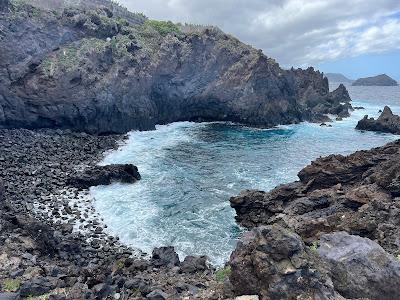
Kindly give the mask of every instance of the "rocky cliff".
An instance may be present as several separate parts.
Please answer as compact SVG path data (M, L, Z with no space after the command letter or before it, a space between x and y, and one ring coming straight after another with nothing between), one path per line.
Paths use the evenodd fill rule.
M336 92L330 93L327 79L313 69L284 70L273 60L262 53L215 28L192 26L181 26L168 22L151 21L140 15L123 18L107 7L100 5L88 9L79 5L56 10L45 9L18 1L7 4L3 1L0 22L0 128L38 128L42 127L65 128L93 133L119 133L134 129L146 130L154 128L155 124L186 120L225 120L245 123L254 126L267 127L304 121L325 121L327 113L347 115L351 100L343 85ZM31 3L43 3L37 0Z
M240 195L231 198L231 206L236 210L238 223L252 230L242 238L229 260L232 271L230 278L234 295L257 294L263 299L368 299L375 300L400 298L399 290L395 288L400 282L400 246L399 233L400 207L399 203L400 189L400 140L378 148L366 151L360 151L348 156L334 155L318 159L299 172L299 181L282 185L269 192L244 190Z
M374 118L368 118L368 115L364 116L364 118L357 123L356 129L363 130L392 133L395 134L400 134L400 116L394 115L389 107L386 105L383 111L376 121Z

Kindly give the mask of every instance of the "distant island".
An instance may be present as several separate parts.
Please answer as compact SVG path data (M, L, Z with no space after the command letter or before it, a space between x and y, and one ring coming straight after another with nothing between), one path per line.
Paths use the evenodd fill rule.
M397 81L385 74L381 74L373 77L369 77L357 79L356 81L351 84L354 86L398 86L398 85Z
M329 82L351 83L355 81L353 80L348 78L344 75L340 73L327 73L324 75L328 78Z

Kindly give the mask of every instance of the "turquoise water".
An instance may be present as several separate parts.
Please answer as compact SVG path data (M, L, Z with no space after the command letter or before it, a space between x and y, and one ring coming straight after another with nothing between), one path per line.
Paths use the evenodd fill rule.
M377 88L367 91L361 87L349 88L355 106L364 106L366 110L355 111L349 119L332 123L333 127L321 127L317 124L306 123L263 130L223 123L204 123L200 124L183 122L160 126L155 131L143 132L131 132L128 141L116 151L109 153L101 164L122 163L132 163L138 166L142 177L141 181L132 185L117 184L92 188L91 192L95 200L95 207L108 226L109 233L119 236L122 242L150 253L154 247L165 245L175 246L181 258L190 254L207 255L214 264L223 264L229 257L241 232L234 220L234 212L229 205L229 197L247 188L269 190L279 184L290 182L297 179L296 174L313 159L333 153L349 154L357 150L379 146L397 138L393 135L354 131L357 121L367 114L375 117L385 104L390 104L394 111L400 113L400 89Z

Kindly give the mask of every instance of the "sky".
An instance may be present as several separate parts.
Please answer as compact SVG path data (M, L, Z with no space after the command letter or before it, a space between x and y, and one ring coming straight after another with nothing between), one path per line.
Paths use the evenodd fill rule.
M166 20L216 26L258 49L262 49L265 54L276 59L284 68L314 66L324 72L340 72L353 79L361 77L385 73L400 81L400 0L118 0L131 11L141 12L153 19Z

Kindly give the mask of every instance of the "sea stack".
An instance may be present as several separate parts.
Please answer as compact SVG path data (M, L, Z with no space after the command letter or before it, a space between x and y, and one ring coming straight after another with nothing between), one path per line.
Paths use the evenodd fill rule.
M400 116L394 114L388 106L386 106L378 119L370 118L369 119L367 114L363 119L358 122L356 129L362 130L382 132L397 134L400 134Z

